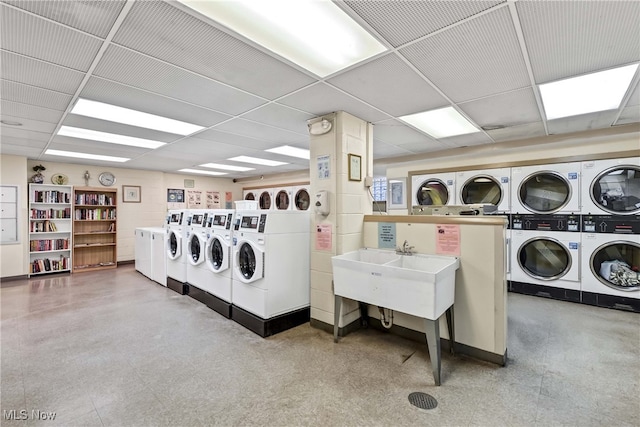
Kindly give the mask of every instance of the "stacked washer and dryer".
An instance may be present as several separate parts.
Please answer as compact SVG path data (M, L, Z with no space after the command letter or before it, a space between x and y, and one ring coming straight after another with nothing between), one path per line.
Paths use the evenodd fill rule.
M187 250L186 246L188 229L190 224L189 210L170 210L168 214L165 226L166 234L166 246L167 250L166 271L167 278L166 281L167 287L183 295L187 292L186 282L187 264Z
M310 269L309 265L310 219L308 212L285 211L237 210L234 225L232 300L231 317L235 321L263 337L269 336L309 321L310 317Z
M582 212L582 243L583 247L582 268L582 301L588 304L606 307L624 309L640 313L640 157L582 162L583 195Z

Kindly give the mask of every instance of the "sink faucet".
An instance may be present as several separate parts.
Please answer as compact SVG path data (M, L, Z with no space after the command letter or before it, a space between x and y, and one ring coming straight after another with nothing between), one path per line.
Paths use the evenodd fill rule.
M411 255L413 254L412 249L414 249L414 246L409 246L409 244L407 240L405 240L401 248L399 246L396 250L396 253L404 255Z

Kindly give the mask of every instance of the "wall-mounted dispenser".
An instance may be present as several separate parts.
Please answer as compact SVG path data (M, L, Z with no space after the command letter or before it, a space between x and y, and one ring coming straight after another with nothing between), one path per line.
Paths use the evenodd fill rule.
M315 213L325 216L328 216L330 212L329 199L329 195L327 190L321 190L316 193L314 206L315 208Z

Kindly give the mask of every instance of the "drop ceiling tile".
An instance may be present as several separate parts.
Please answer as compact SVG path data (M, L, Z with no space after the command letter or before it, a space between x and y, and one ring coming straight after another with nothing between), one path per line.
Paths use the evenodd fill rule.
M407 64L395 54L390 54L348 71L328 80L329 83L381 110L393 116L399 116L437 108L450 104L438 92Z
M464 103L457 104L477 125L488 128L499 127L510 127L528 123L539 122L541 118L532 88L525 88Z
M632 93L627 102L626 107L640 105L640 83L636 85L636 86Z
M243 119L233 119L219 125L215 129L220 131L242 136L253 138L267 142L284 144L291 142L299 141L303 136L299 134L282 129L269 126Z
M2 116L7 115L27 119L37 117L38 120L44 122L57 124L62 117L63 111L49 109L10 101L2 100L0 103L0 112Z
M640 105L635 105L624 108L621 113L620 116L616 122L615 125L627 124L640 122Z
M94 59L102 43L101 39L81 33L77 31L13 8L0 4L0 22L2 23L0 33L0 46L5 50L82 71L87 71ZM74 46L70 50L69 46Z
M606 111L593 113L576 116L557 119L547 121L547 126L549 134L561 134L587 130L605 128L610 127L613 123L617 114L617 110Z
M8 0L3 0L4 2L46 18L50 19L91 34L104 38L106 37L121 11L126 1L120 0L84 1L18 0L20 1Z
M238 146L240 152L246 149L252 149L263 150L275 146L274 142L265 141L260 138L255 138L221 131L216 128L207 130L197 134L197 138L199 139Z
M3 79L9 80L41 88L64 93L71 95L75 93L84 77L84 73L73 70L50 63L37 60L5 51L3 51L0 60L0 72Z
M22 130L22 126L18 127L12 126L1 125L0 129L1 129L2 142L4 143L5 139L10 137L17 138L21 138L28 141L33 141L37 143L42 142L47 142L50 138L51 134L47 132L41 132L33 130L23 129Z
M1 126L0 130L2 134L2 142L0 146L9 145L21 145L27 148L32 148L40 150L46 146L48 139L40 138L31 138L36 132L13 133L9 128L5 126Z
M442 145L436 140L421 132L417 131L412 128L407 126L400 121L396 120L387 120L375 124L373 128L373 133L374 139L382 141L386 143L398 146L402 146L406 144L418 144L429 145L437 147L442 147Z
M335 88L323 83L319 83L301 90L293 94L280 99L278 102L285 105L305 111L317 116L337 111L344 111L369 122L374 122L388 119L389 115L377 110L369 105L350 96L342 92Z
M142 90L158 94L228 114L233 115L240 114L265 103L264 99L255 96L171 65L119 47L109 47L96 69L94 75Z
M409 153L406 154L416 154L434 152L449 148L451 147L441 144L437 145L418 143L407 143L400 146L398 146Z
M505 1L380 1L345 0L345 4L351 9L393 46L397 47L471 16Z
M295 132L299 134L308 136L307 120L314 118L314 114L305 113L277 103L269 103L243 115L242 118L268 125Z
M508 8L503 7L489 13L482 15L420 41L399 51L421 72L453 101L460 102L530 86L530 82L519 43Z
M89 140L74 138L59 136L55 136L52 142L48 148L50 149L86 153L131 158L142 154L150 150L143 148L99 142Z
M454 136L438 140L443 143L451 145L457 147L462 147L486 144L494 142L488 135L483 132L478 132L469 134Z
M243 90L270 99L274 99L307 85L314 80L309 76L216 28L165 2L153 1L140 1L135 3L120 29L114 38L114 42L183 68Z
M154 170L167 172L168 171L177 171L184 168L190 168L194 165L192 162L179 159L152 157L145 155L138 158L132 159L124 164L126 167L130 168L146 170Z
M200 164L235 156L240 155L243 149L235 145L226 144L219 142L215 142L194 137L190 137L168 145L157 150L159 155L166 154L171 156L175 156L182 153L193 154L195 160L200 162Z
M46 134L50 134L56 129L56 124L47 122L13 116L6 114L3 110L2 120L14 121L22 123L22 126L16 128L22 131L31 131L40 132ZM6 126L9 127L14 127L12 126Z
M406 155L411 154L411 152L403 148L374 139L373 146L373 156L374 160L389 157L393 157Z
M538 137L542 137L546 135L543 123L539 122L531 123L487 131L486 132L494 141L498 142L516 140Z
M32 159L38 157L42 150L41 148L29 147L23 144L19 140L7 141L3 140L2 144L0 144L0 154L5 155L10 155L21 156Z
M173 142L183 138L181 135L168 133L129 125L72 114L68 114L62 124L68 126L116 134L121 135L152 140L165 143Z
M65 94L9 81L2 79L0 91L3 101L11 101L23 104L47 108L64 112L71 101L72 96Z
M638 33L638 24L640 20L640 1L519 1L515 3L536 82L542 83L604 69L640 60L640 37ZM628 36L635 33L635 37Z

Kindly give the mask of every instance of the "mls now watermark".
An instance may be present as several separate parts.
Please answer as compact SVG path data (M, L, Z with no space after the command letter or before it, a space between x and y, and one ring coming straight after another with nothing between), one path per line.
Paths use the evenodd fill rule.
M17 410L13 409L11 410L3 410L3 418L6 420L54 420L56 416L56 412L45 411L37 410L33 410L29 411L25 409Z

